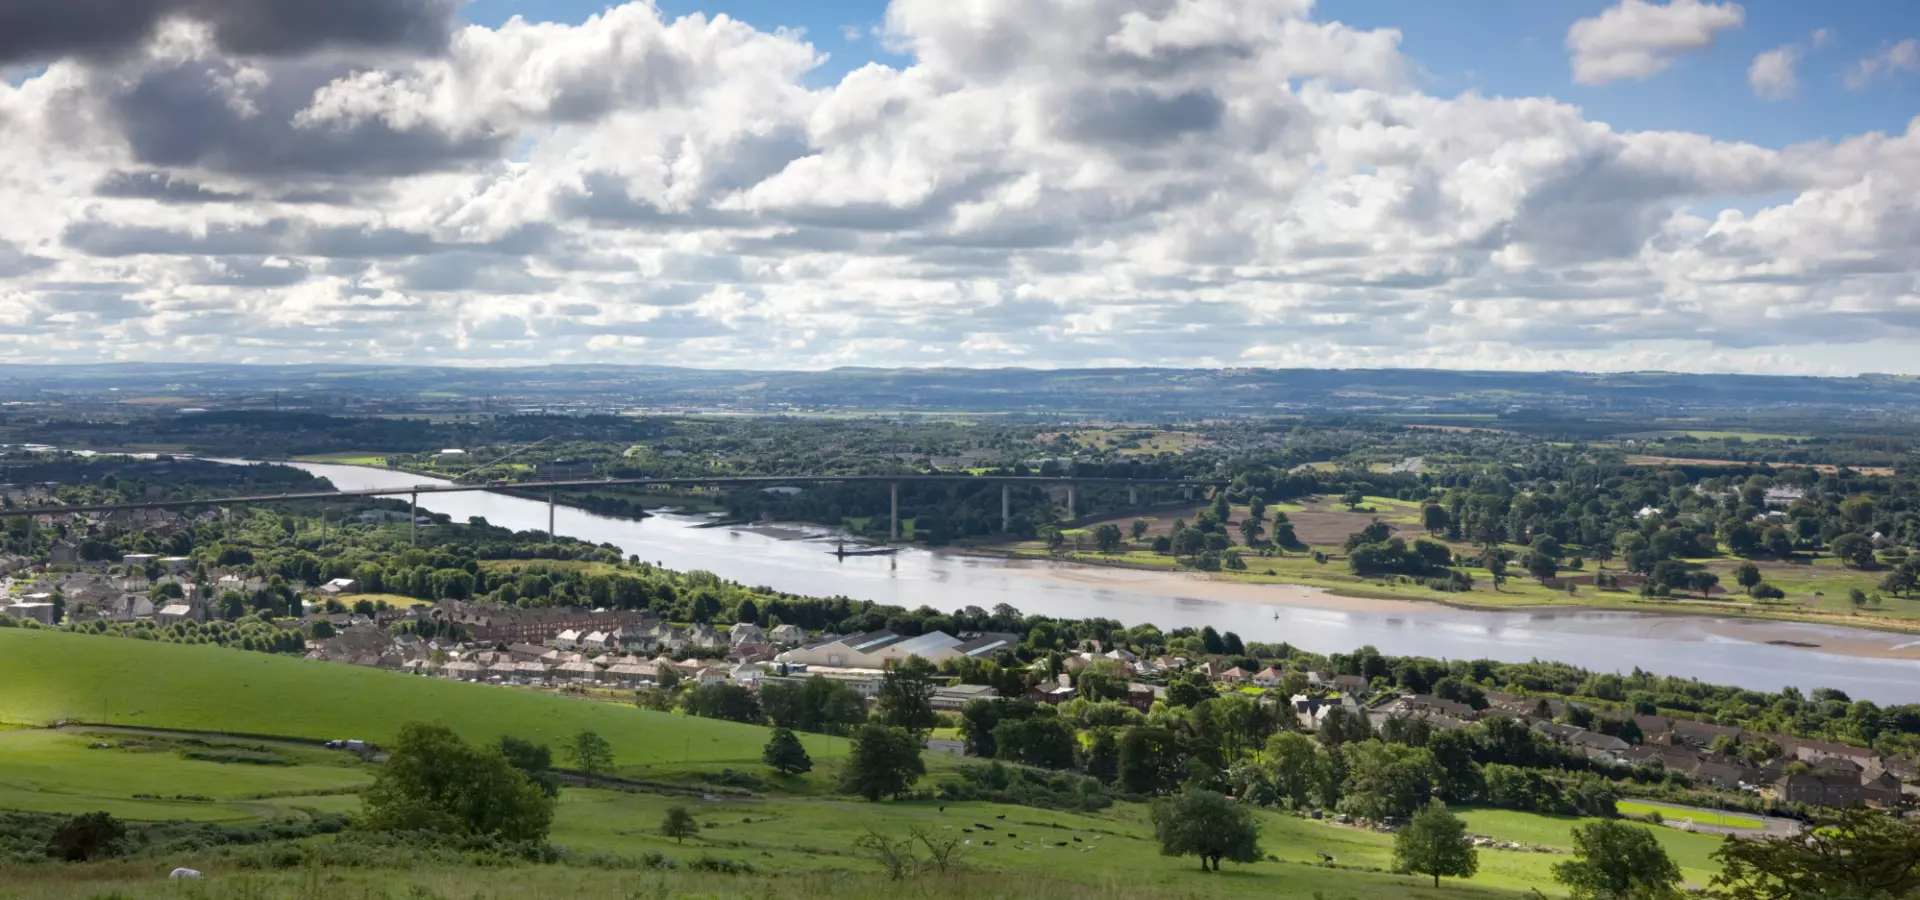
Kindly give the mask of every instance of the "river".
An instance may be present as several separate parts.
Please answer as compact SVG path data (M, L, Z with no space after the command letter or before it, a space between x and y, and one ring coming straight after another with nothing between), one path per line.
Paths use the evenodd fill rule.
M1511 661L1554 660L1601 671L1649 671L1762 690L1829 687L1881 703L1920 703L1920 638L1836 626L1597 610L1467 610L1420 602L1345 598L1298 586L1259 586L1208 580L1195 575L980 557L910 548L892 556L833 558L822 530L797 528L692 528L697 520L668 514L644 520L615 519L561 506L556 513L558 533L608 545L676 570L704 569L741 583L804 595L841 595L911 608L925 605L942 611L1007 603L1025 612L1065 618L1101 617L1168 628L1210 625L1252 641L1285 642L1317 652L1343 652L1369 643L1387 654ZM543 502L484 492L423 495L420 507L462 522L474 516L517 530L546 530L548 510ZM344 490L403 487L438 482L422 476L359 466L293 463Z

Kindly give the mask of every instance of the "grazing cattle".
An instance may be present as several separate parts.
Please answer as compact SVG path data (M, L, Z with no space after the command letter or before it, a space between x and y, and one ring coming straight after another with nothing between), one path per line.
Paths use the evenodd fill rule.
M1006 835L1010 838L1017 838L1016 834L1011 832Z
M1323 851L1318 851L1317 854L1321 861L1328 864L1333 864L1336 858L1332 855Z
M1071 838L1073 842L1077 843L1081 843L1082 839L1077 836Z
M1003 820L1007 817L1005 814L1001 814L996 816L997 819Z

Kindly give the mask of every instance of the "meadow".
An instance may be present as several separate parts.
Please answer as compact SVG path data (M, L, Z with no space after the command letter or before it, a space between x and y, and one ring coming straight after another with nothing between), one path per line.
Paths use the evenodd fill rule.
M1048 897L1076 897L1101 888L1103 897L1206 896L1517 897L1533 886L1555 895L1549 869L1564 853L1483 849L1480 876L1434 889L1420 879L1392 874L1391 835L1257 809L1266 860L1203 876L1192 861L1158 854L1147 805L1124 802L1087 814L980 802L861 802L834 793L846 741L808 737L816 770L793 779L772 776L757 762L766 729L502 688L457 684L225 649L0 628L0 683L9 684L5 715L45 718L74 714L119 684L105 718L123 725L327 737L387 737L407 720L439 721L477 741L513 733L557 746L579 728L593 727L613 742L621 773L692 786L721 767L757 777L749 792L563 790L550 840L574 852L636 856L654 851L684 862L707 856L748 864L758 875L702 875L701 890L713 897L764 889L768 873L782 873L778 895L809 896L797 885L843 885L845 898L879 893L875 863L853 852L854 841L870 829L897 836L916 828L973 842L965 851L966 876L915 882L917 896L942 897L967 885L998 883L999 889L966 896L1039 896L1035 885L1059 883ZM74 726L69 730L0 730L0 809L73 813L102 810L132 821L190 820L233 823L353 811L377 767L345 752L267 739L138 734L110 726ZM0 869L0 896L90 897L114 890L128 897L178 897L175 887L152 881L167 869L130 861L86 866ZM313 896L350 896L359 873L329 869L276 875L243 873L229 850L211 849L186 861L210 873L207 896L303 896L300 877L324 880ZM1461 812L1475 834L1564 851L1575 819L1469 808ZM379 882L390 886L419 883L438 896L546 896L536 891L505 892L524 872L477 879L470 871L408 871ZM684 872L617 873L569 867L553 877L577 887L569 897L625 896L629 885L683 884ZM1716 838L1664 828L1655 831L1693 884L1705 883ZM703 827L683 844L658 835L659 823L671 805L690 805ZM931 753L922 787L935 789L969 761ZM245 882L252 894L222 894Z
M0 629L0 720L47 723L57 720L314 739L390 740L405 722L443 723L470 740L492 741L506 734L556 745L584 730L596 731L612 743L622 771L643 776L656 769L683 767L690 759L715 764L757 764L769 732L766 728L643 710L634 706L496 686L465 683L216 647L23 629ZM809 735L804 740L815 757L845 753L845 742Z

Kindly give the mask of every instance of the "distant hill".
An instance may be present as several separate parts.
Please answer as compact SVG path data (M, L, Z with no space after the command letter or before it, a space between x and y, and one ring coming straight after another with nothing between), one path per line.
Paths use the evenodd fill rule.
M844 368L825 371L791 372L587 365L516 368L475 368L328 365L265 366L132 363L72 366L0 366L0 400L62 403L89 401L159 409L190 407L348 411L373 403L502 412L530 407L610 409L683 407L709 409L853 408L874 410L1123 415L1141 419L1318 411L1392 412L1397 414L1662 412L1797 407L1920 409L1920 381L1902 376L1870 375L1842 378L1664 373L1495 372L1406 369L890 369Z

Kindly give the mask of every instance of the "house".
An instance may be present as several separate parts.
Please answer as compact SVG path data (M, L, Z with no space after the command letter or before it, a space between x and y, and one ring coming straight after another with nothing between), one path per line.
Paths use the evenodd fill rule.
M760 682L767 674L767 666L757 662L742 662L731 667L728 674L731 682L751 689L757 689Z
M1369 682L1363 675L1338 675L1331 680L1334 688L1344 693L1356 696L1367 691L1369 687Z
M158 558L155 554L134 553L123 555L121 562L125 566L143 569Z
M998 698L1000 694L988 685L963 684L936 688L929 702L933 709L941 711L956 711L962 709L966 704L975 700L989 700Z
M195 607L185 603L171 603L159 610L155 617L157 622L163 626L191 620L197 622L200 618Z
M1580 730L1566 738L1568 743L1575 746L1616 753L1624 751L1629 747L1628 743L1618 737L1585 730Z
M693 676L698 685L703 686L728 683L731 679L731 674L729 670L719 666L709 665L698 670Z
M1078 694L1072 686L1058 683L1043 682L1030 688L1025 698L1031 702L1050 705L1058 705L1074 698Z
M1780 801L1791 804L1796 803L1831 807L1851 807L1864 805L1865 797L1859 776L1842 773L1802 773L1785 775L1775 783L1775 792Z
M1738 788L1741 783L1747 780L1745 771L1734 766L1702 760L1696 762L1692 769L1687 772L1695 781L1716 787L1730 789Z
M1669 743L1671 739L1673 720L1666 717L1654 715L1636 715L1633 719L1641 731L1646 743Z
M1127 687L1128 693L1124 703L1144 713L1149 712L1156 701L1164 701L1167 689L1163 686L1140 683L1129 683Z
M191 557L181 556L170 556L159 559L158 562L166 568L169 573L179 575L192 570L194 564Z
M617 638L607 632L595 630L579 639L578 646L583 649L602 652L612 650L619 649Z
M598 681L601 673L598 667L589 662L581 661L563 663L552 670L554 678L581 683L588 683Z
M335 578L321 585L317 590L323 593L334 595L354 593L360 588L356 580L349 578Z
M1722 726L1684 719L1673 719L1672 724L1672 732L1675 743L1685 743L1692 746L1701 747L1711 746L1716 738L1724 736L1734 740L1739 740L1747 734L1744 729L1730 726Z
M1250 675L1242 668L1235 666L1219 673L1214 676L1214 681L1223 684L1239 684L1245 682Z
M54 543L50 549L50 560L53 565L73 565L79 562L78 546L68 541L59 541Z
M1861 782L1862 799L1867 803L1878 806L1887 807L1897 806L1901 800L1904 786L1899 778L1886 771L1874 777L1864 777Z
M768 635L771 643L783 646L795 646L805 643L807 639L807 632L798 625L783 624L773 628Z
M1405 699L1408 705L1416 709L1430 709L1443 714L1463 719L1471 718L1476 711L1470 705L1426 694L1414 694Z
M48 626L55 624L55 608L52 602L30 599L10 606L0 607L0 611L19 619L35 621ZM41 597L49 595L36 594L32 597Z
M1585 731L1576 727L1542 720L1537 720L1531 724L1533 729L1561 743L1569 743L1574 736Z
M1269 666L1254 674L1251 678L1252 683L1259 687L1271 689L1279 686L1284 677L1284 673L1275 667Z
M580 644L582 635L579 631L572 629L566 629L558 633L554 639L554 645L562 649L576 649Z
M757 625L750 623L741 623L733 626L728 635L728 645L735 645L743 643L766 644L768 640L765 631Z
M1880 762L1880 754L1872 749L1841 743L1804 739L1794 739L1790 745L1782 746L1792 758L1811 763L1826 759L1843 759L1852 762L1862 770Z

